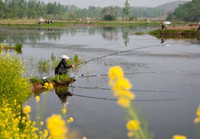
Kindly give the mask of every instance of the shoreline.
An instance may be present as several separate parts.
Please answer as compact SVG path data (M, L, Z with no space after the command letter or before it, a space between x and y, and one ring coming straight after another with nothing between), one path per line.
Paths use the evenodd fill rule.
M4 20L0 20L0 27L10 26L25 27L61 27L78 26L127 26L144 25L160 25L160 22L156 21L153 21L149 23L145 21L105 21L93 20L89 21L85 20L77 21L79 20L54 20L54 23L50 24L44 24L46 23L38 24L38 20L34 19L2 19Z

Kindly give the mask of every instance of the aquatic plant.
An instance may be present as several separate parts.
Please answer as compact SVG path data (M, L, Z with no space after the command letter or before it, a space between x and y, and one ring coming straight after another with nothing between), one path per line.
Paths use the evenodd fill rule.
M54 53L51 53L51 60L55 60L56 57L55 57Z
M39 72L48 72L50 68L50 60L46 60L42 59L38 61L38 68Z
M51 64L51 69L54 69L55 71L55 69L59 63L60 61L60 59L54 59Z
M138 35L144 35L146 33L142 32L136 32L133 34Z
M130 90L132 86L128 79L127 80L124 76L123 70L119 66L115 66L110 68L108 73L109 77L109 85L111 86L113 93L113 94L118 100L117 99L117 104L124 108L126 111L128 116L127 121L126 127L128 131L128 137L132 138L141 139L149 139L153 138L153 136L148 130L147 122L144 121L141 117L136 110L136 107L133 105L131 105L131 101L134 100L135 96Z
M17 54L21 54L22 53L22 49L23 45L21 43L17 43L16 45L15 43L14 49L15 49Z
M6 52L11 50L15 50L17 54L21 54L22 53L22 49L23 45L20 43L15 44L15 46L11 46L10 44L10 46L7 44L4 45L4 47L2 43L0 43L0 50L5 50Z

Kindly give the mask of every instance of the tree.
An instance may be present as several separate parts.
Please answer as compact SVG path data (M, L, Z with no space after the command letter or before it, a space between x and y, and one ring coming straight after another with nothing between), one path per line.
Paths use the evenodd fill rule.
M116 7L111 6L103 8L101 12L101 16L103 19L104 20L111 21L116 20L116 18L118 15L119 7Z
M126 0L125 5L125 7L123 9L123 17L127 18L126 19L126 21L130 13L130 3L129 5L128 0Z
M3 0L0 0L0 18L6 18L9 11L8 12L8 7L1 1Z
M199 22L200 18L200 0L193 0L190 2L188 2L184 4L179 6L179 7L174 10L174 12L169 14L166 19L169 20L176 20L188 22L190 21L195 22Z

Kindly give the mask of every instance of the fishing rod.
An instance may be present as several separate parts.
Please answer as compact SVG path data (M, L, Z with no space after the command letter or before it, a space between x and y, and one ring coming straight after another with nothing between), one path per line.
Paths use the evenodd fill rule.
M107 57L116 55L128 52L133 51L144 49L149 48L162 46L159 44L160 45L157 44L155 45L149 45L141 47L134 48L130 49L117 52L116 52L109 54L98 57L85 61L78 64L77 63L77 67L79 65L88 63L95 60L101 59ZM174 44L176 43L172 43L170 44Z
M145 72L137 72L123 73L126 75L130 75L145 74L160 74L175 73L183 73L187 71L147 71ZM71 77L77 79L77 78L81 78L96 77L106 77L109 75L107 74L101 74L87 75L82 74L81 76Z
M73 94L73 96L74 96L90 99L95 99L102 100L113 101L117 101L118 99L113 98L99 97L88 96L76 94ZM169 98L167 99L154 99L144 100L146 99L142 100L143 99L139 100L140 99L133 100L131 101L142 102L150 102L165 101L171 101L184 100L184 99L179 98L175 99L171 99Z
M143 92L158 93L162 93L160 92L167 93L176 93L176 91L161 90L147 90L143 89L145 90L137 89L132 89L129 91L136 92ZM75 88L84 89L97 90L95 89L102 90L106 90L110 91L112 89L108 88L98 87L93 87L79 86L68 86L72 88L72 89Z

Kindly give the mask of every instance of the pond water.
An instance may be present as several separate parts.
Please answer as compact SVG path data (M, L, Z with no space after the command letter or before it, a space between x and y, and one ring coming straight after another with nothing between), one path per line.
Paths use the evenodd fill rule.
M200 104L200 64L200 45L196 39L179 40L168 39L161 43L161 40L149 35L134 35L133 32L147 32L157 27L138 26L130 27L95 27L85 26L83 27L51 28L39 28L35 29L27 28L8 27L0 28L0 42L14 44L18 42L23 43L23 53L20 55L28 68L28 75L40 77L45 76L53 76L54 72L52 69L47 73L41 73L37 71L37 67L35 61L42 59L50 59L52 52L57 58L64 54L73 57L76 53L81 59L88 60L121 51L130 50L126 52L106 57L81 65L74 71L70 71L70 76L73 77L107 74L109 67L117 65L121 66L129 79L133 86L133 91L136 95L136 104L141 114L145 117L148 122L150 131L154 133L155 139L170 139L175 134L185 135L189 138L193 138L195 134L195 126L193 122L198 104ZM99 77L86 77L79 78L73 83L73 87L69 86L68 91L75 95L67 97L67 116L72 116L74 120L70 127L79 131L81 136L85 136L89 139L119 139L126 138L127 132L125 126L126 115L124 110L116 104L111 91L109 89L107 76L101 76ZM43 116L44 119L54 113L60 113L63 106L62 102L66 99L61 96L53 90L48 93L40 93L41 100L40 103L45 110ZM36 103L33 95L28 99L26 103L32 106L31 118L36 117ZM136 47L141 49L134 50Z

